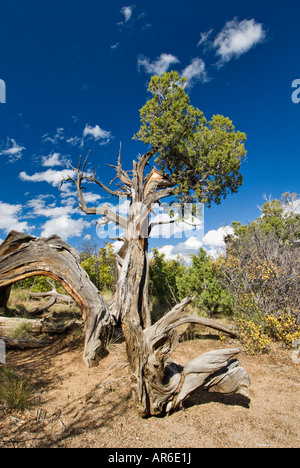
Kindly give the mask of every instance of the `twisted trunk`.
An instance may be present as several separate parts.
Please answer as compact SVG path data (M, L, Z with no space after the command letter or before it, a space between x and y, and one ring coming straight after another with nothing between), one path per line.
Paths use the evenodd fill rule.
M107 337L111 334L115 321L108 309L106 302L80 265L78 253L56 235L45 239L36 238L23 233L12 231L0 247L0 287L6 305L11 285L16 282L31 276L41 275L50 277L59 282L79 306L81 310L85 327L86 336L83 357L87 365L91 365L96 358L97 353L105 352Z
M196 323L218 329L235 337L237 333L225 326L220 325L213 321L185 313L184 309L193 299L189 297L185 299L155 324L151 326L148 308L148 298L146 292L148 288L148 246L143 234L143 223L140 223L141 217L136 214L129 223L127 233L130 237L122 264L117 285L116 316L120 317L125 340L131 375L131 384L135 403L140 416L158 415L165 411L169 412L179 406L196 388L224 393L232 393L239 391L246 395L250 381L246 372L234 357L241 349L219 350L200 356L186 364L183 368L171 360L171 355L179 343L176 327L185 323Z

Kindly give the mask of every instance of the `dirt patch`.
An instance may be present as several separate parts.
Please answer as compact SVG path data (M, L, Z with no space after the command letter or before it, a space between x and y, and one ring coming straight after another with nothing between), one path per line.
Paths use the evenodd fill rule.
M300 447L300 383L299 366L291 361L291 351L275 346L268 355L248 356L242 353L239 359L251 378L251 400L239 395L226 396L212 393L200 392L194 394L184 403L184 407L169 416L144 419L138 417L131 397L129 373L124 343L113 344L109 355L100 362L98 367L87 369L82 359L83 342L72 342L67 339L59 339L51 346L34 351L9 351L6 362L32 381L34 388L34 407L21 413L15 411L9 412L0 406L0 447L91 448L178 448L272 447L285 448ZM237 347L237 340L228 339L223 343L209 335L206 339L181 343L174 354L174 359L182 364L198 355L216 348Z

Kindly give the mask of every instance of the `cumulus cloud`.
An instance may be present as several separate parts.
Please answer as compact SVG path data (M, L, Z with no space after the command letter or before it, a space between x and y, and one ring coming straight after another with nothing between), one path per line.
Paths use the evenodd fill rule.
M98 125L96 125L93 127L86 124L86 125L83 131L83 138L90 137L97 141L101 139L100 145L104 145L108 143L110 141L111 137L111 132L104 130Z
M212 45L216 49L216 53L220 58L219 66L229 61L233 58L237 58L248 51L259 43L263 42L266 37L266 33L261 23L257 23L254 19L238 21L235 17L233 20L227 22L222 30L215 38Z
M47 182L53 186L54 187L58 187L62 181L62 180L68 176L74 177L75 176L75 172L74 170L66 169L60 171L56 171L52 169L48 169L47 171L36 173L32 175L28 175L25 171L22 171L19 175L19 176L22 181L39 182Z
M52 152L47 156L42 156L42 166L46 167L65 166L69 163L68 162L67 156L61 154L56 152Z
M31 210L33 215L38 216L49 218L55 218L66 215L69 215L75 212L74 204L71 202L63 206L56 206L55 202L53 203L47 203L47 201L52 196L46 196L42 195L38 197L29 201L27 205Z
M215 258L220 254L224 253L225 249L225 243L224 238L228 235L233 235L233 228L229 226L224 226L216 230L211 230L203 237L202 241L209 255Z
M145 72L152 75L157 75L161 76L161 75L168 70L171 65L179 63L178 58L171 54L162 53L156 60L152 62L146 57L141 54L138 58L138 69L144 68Z
M74 205L74 200L69 199L67 204L63 206L57 206L55 201L51 203L54 197L47 195L41 195L31 200L27 203L27 208L30 208L32 215L37 218L46 218L47 220L41 227L41 237L48 237L55 234L66 240L73 237L80 237L84 229L90 227L91 223L80 217L76 219L71 216L78 212L77 211Z
M21 204L14 205L6 203L0 202L0 230L4 230L7 233L12 230L23 231L30 231L33 227L30 228L26 221L21 221L22 213L23 208Z
M186 241L178 243L177 245L173 245L169 244L163 246L158 249L160 253L164 253L166 258L166 259L175 260L179 257L182 257L183 260L188 263L191 261L190 256L194 254L195 255L203 245L200 239L195 236L191 236Z
M84 229L90 227L91 223L86 221L82 218L76 219L72 219L68 214L63 214L47 221L43 226L41 236L44 237L48 237L54 234L59 236L66 241L70 238L75 237L80 237Z
M152 238L169 238L174 237L174 239L181 239L184 237L189 238L196 235L198 237L204 235L204 216L203 205L199 204L195 206L191 204L185 204L183 214L181 204L173 204L172 207L173 213L171 217L169 204L156 205L153 206L150 216L150 224L153 225L150 236ZM193 214L191 209L195 210Z
M198 58L194 58L191 63L192 64L188 65L184 70L183 69L182 76L188 79L187 84L188 87L192 87L193 85L196 81L207 82L208 80L205 64L205 63L202 59Z
M0 149L0 156L8 156L10 162L14 162L21 158L23 152L26 148L17 144L17 142L13 139L9 139L8 137L6 144L4 148Z

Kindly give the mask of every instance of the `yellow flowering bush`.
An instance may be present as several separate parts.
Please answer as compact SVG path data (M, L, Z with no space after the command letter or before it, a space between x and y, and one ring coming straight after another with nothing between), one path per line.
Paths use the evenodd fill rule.
M276 341L281 341L287 345L287 346L291 346L292 342L297 339L300 339L300 327L297 323L296 316L286 313L278 316L274 316L268 315L264 318L266 327L269 335L273 337Z
M240 337L243 343L244 351L252 355L257 353L266 352L272 340L264 331L263 324L258 324L251 320L243 319L241 318L237 320L240 332Z

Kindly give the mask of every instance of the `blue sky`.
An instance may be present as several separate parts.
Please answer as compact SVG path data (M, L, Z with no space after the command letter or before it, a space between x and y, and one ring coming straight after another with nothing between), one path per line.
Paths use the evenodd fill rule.
M193 105L200 108L208 119L214 114L222 114L231 118L237 129L247 133L247 160L242 166L244 182L238 193L230 196L219 205L205 210L204 234L207 248L213 249L222 243L220 227L232 224L233 219L245 223L259 216L264 194L278 199L284 191L299 192L299 151L300 105L292 101L293 81L300 78L299 58L300 54L299 2L240 0L205 2L193 0L180 1L104 1L54 0L50 2L34 0L13 0L1 3L0 56L0 79L6 83L6 102L0 105L0 239L4 239L10 229L25 230L36 236L58 233L73 246L80 246L87 235L97 238L95 219L77 211L73 187L67 185L59 192L59 182L71 163L76 166L80 153L84 156L91 150L89 170L94 166L101 181L107 183L115 176L104 163L114 164L122 141L122 160L124 169L130 169L134 158L147 149L131 138L139 127L139 110L148 99L147 84L152 75L175 69L188 78L188 91ZM203 232L189 234L173 249L178 240L156 239L153 245L165 245L165 252L171 256L181 251L190 253L201 245ZM107 202L106 195L89 184L88 201L92 206Z

